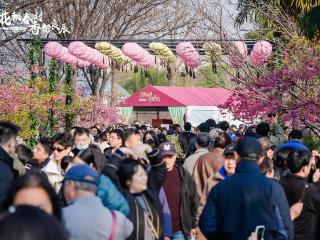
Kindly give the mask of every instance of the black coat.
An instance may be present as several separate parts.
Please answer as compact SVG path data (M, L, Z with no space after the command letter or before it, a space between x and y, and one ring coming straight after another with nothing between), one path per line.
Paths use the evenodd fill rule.
M7 152L6 153L2 147L0 147L0 211L2 208L3 202L6 194L11 185L12 182L14 178L13 159Z
M148 185L146 191L142 192L143 197L145 198L152 212L153 218L153 224L156 229L159 233L159 239L162 239L163 227L163 223L162 206L159 200L159 192L162 185L166 176L166 170L165 166L160 157L159 150L154 150L148 155L152 168L148 175ZM132 222L134 226L134 230L129 239L144 239L144 226L145 226L143 210L140 206L136 201L134 195L120 185L118 174L118 170L122 162L123 156L120 150L117 150L115 154L112 155L104 169L102 170L102 174L104 174L110 178L124 195L128 202L130 209L129 215L128 217Z
M303 200L303 209L300 216L294 220L294 228L295 240L314 240L319 239L318 230L319 221L320 205L320 192L318 188L312 183L308 183L308 187L305 193ZM281 183L285 191L290 207L294 204L298 202L301 198L302 193L307 183L307 180L299 176L289 174L281 179Z
M177 165L180 174L181 184L180 197L181 201L180 208L180 216L183 233L186 235L188 235L192 229L196 228L197 224L197 217L198 199L197 199L195 183L192 177L188 171L183 167Z

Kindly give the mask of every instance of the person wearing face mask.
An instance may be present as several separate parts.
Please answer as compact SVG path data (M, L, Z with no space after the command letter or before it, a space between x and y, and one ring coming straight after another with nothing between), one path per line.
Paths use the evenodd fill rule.
M98 179L98 173L95 171L86 164L79 164L69 169L65 176L64 183L64 196L69 205L63 209L63 218L66 228L70 235L70 239L85 240L126 239L131 233L133 229L133 224L120 212L110 210L103 205L101 199L96 196Z
M13 158L9 155L14 153L17 142L16 138L18 137L19 127L9 122L0 122L0 209L1 211L2 204L5 196L15 176L15 173L13 169Z
M88 148L90 148L89 147L91 143L90 131L88 129L84 128L77 128L74 133L74 147L72 150L72 154L73 152L74 156L77 156L79 152Z

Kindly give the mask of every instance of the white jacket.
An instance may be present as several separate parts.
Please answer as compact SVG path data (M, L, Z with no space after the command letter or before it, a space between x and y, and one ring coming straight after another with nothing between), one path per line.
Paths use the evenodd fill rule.
M49 181L54 188L57 193L58 193L61 187L63 178L60 167L57 164L55 160L51 159L50 160L46 166L41 170L46 173L48 177Z

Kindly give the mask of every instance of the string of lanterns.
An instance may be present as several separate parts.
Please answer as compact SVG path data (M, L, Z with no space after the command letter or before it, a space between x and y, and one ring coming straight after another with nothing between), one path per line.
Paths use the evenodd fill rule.
M100 68L106 68L111 67L113 61L123 65L130 63L146 68L151 68L156 66L157 62L156 57L167 64L175 62L176 57L172 51L165 44L158 42L151 42L148 47L153 51L155 55L153 55L136 43L132 42L125 43L120 49L107 42L95 43L95 49L88 46L84 43L79 41L75 41L70 43L67 48L56 42L50 42L45 45L44 49L44 53L49 56L60 61L80 67L87 67L92 64ZM247 46L244 42L238 41L232 43L228 50L229 62L233 67L237 69L243 66L246 61L257 67L265 65L269 60L272 54L272 45L266 41L260 41L256 42L249 56ZM201 65L201 61L199 53L195 48L191 42L181 42L176 47L176 53L185 66L187 73L192 71ZM202 45L205 52L207 61L211 62L213 66L213 71L216 72L216 63L221 59L222 53L222 48L218 43L212 42L207 42Z

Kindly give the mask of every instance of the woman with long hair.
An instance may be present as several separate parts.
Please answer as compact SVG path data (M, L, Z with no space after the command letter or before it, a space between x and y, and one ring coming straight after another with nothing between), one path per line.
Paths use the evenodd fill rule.
M162 207L158 195L166 175L166 169L164 164L157 149L152 150L151 146L144 144L144 149L150 161L151 171L147 171L147 166L144 161L130 157L125 157L129 155L134 156L133 150L124 147L116 150L116 154L113 154L102 172L112 180L127 199L130 209L128 218L134 223L134 231L130 237L130 239L162 239Z

